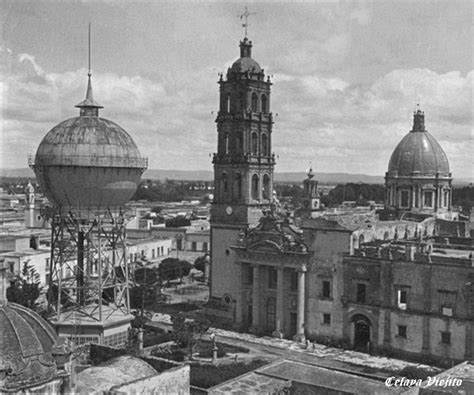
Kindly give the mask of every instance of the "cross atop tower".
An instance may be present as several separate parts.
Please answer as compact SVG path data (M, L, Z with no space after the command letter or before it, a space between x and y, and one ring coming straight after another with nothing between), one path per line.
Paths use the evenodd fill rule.
M248 32L248 25L249 27L248 20L248 16L256 14L257 13L252 12L252 13L248 11L248 7L246 5L245 10L245 12L239 16L241 20L244 18L245 18L245 23L242 24L243 29L244 27L245 38L247 38Z

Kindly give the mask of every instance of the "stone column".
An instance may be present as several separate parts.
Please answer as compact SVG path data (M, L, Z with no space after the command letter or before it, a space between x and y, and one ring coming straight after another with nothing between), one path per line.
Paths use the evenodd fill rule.
M298 278L297 301L297 331L294 340L301 342L305 341L304 327L305 319L305 279L306 267L304 264L298 272Z
M411 189L411 202L410 206L411 208L415 208L415 201L416 187L412 186Z
M273 337L283 338L283 331L284 301L283 277L283 268L278 266L277 271L277 286L276 309L276 325L275 330L273 333Z
M260 301L260 279L259 281L260 268L258 265L254 265L252 269L253 271L252 295L252 324L250 329L252 333L258 333L260 324L260 314L259 316L260 311L259 307Z

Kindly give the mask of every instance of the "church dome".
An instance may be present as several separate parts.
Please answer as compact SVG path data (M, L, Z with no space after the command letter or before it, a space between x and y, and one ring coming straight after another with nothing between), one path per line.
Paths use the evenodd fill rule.
M0 303L0 373L5 372L4 379L0 374L0 393L2 389L13 391L39 385L52 379L57 372L56 365L52 355L52 349L57 337L51 326L35 312L15 303Z
M238 73L243 73L247 72L252 73L259 73L261 72L261 68L259 64L254 59L246 57L244 57L236 60L233 64L231 68L231 72Z
M246 36L243 41L240 42L240 58L235 61L231 67L230 70L231 73L247 73L245 72L251 73L258 74L262 72L260 65L255 60L251 58L251 53L252 43Z
M414 115L414 123L413 128L400 142L393 152L389 162L388 175L397 176L432 176L438 175L449 177L449 165L447 157L444 151L438 142L424 127L424 113L419 110Z

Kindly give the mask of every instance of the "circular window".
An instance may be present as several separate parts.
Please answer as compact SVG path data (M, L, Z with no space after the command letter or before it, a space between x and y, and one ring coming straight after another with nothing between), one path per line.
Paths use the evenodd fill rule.
M230 304L232 301L232 297L231 299L230 295L225 295L223 298L223 299L226 304Z

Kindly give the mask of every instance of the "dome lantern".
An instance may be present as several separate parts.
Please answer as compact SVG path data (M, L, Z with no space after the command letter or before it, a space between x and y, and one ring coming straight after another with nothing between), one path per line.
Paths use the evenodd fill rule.
M414 112L414 117L413 128L411 132L425 132L424 113L424 112L418 109L418 110Z

